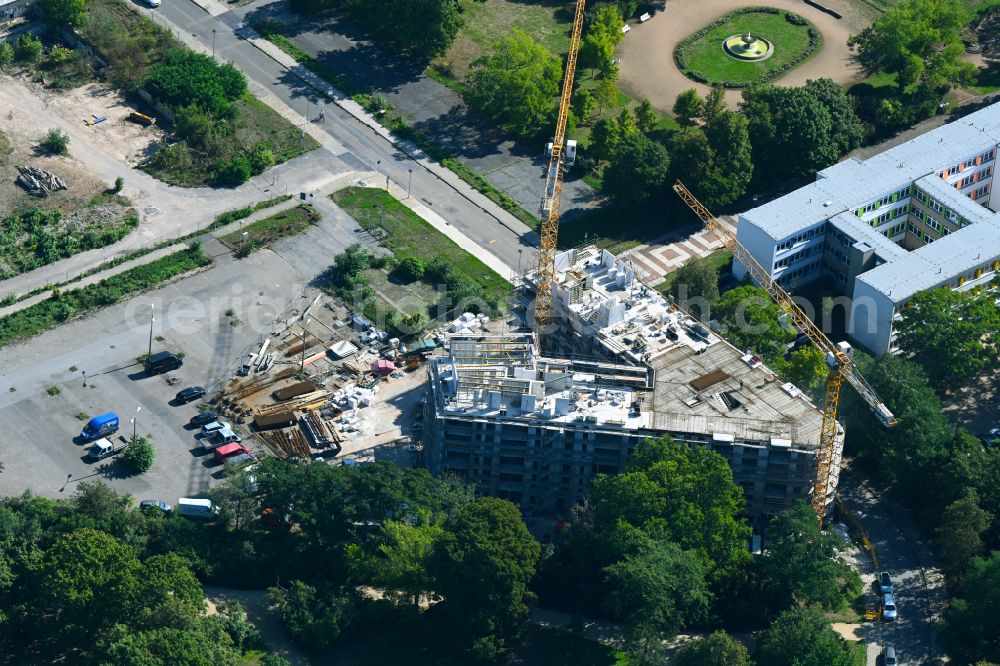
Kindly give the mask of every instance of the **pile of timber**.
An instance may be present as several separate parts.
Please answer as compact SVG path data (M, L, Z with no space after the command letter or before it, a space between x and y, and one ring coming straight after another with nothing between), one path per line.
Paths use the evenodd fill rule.
M30 195L44 197L50 193L55 191L68 189L66 183L53 173L35 167L27 166L16 166L19 173L16 183L25 189Z
M288 400L317 390L318 386L314 382L306 380L292 385L282 389L277 390L272 393L273 398L280 402Z
M310 456L310 448L306 437L298 428L285 431L258 432L257 435L270 451L279 458L296 457L301 457L305 458Z
M308 409L313 409L323 405L329 400L330 392L326 390L320 389L299 396L276 405L262 406L258 408L257 414L272 414L284 411L294 411Z

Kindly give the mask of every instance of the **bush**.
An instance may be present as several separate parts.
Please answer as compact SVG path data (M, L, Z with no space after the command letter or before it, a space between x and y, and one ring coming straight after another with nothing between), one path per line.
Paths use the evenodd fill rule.
M806 19L799 15L795 13L791 12L785 12L785 19L790 23L794 25L800 26L804 26L808 23Z
M70 140L69 136L58 129L50 129L40 142L40 146L50 153L60 155L66 155L70 151L68 150Z
M265 144L257 144L251 152L249 156L249 161L254 174L259 174L275 164L275 158L269 146Z
M209 56L179 49L168 52L162 62L153 67L143 85L154 100L175 109L194 104L218 118L232 118L236 112L232 102L243 96L247 89L246 78L230 64L220 65Z
M43 51L42 41L26 33L22 35L14 42L14 56L16 61L32 63L38 61L42 55Z
M0 44L0 70L4 70L15 61L15 53L14 48L10 43L4 42Z
M424 276L425 270L424 264L419 258L411 256L405 256L399 263L398 269L403 278L412 281L419 280Z
M217 184L224 186L237 186L249 180L253 174L252 167L249 159L244 155L240 155L230 160L219 160L215 166L215 180Z
M122 461L133 473L140 474L149 470L153 465L155 458L155 450L150 442L144 437L138 436L132 444L128 446L122 455Z

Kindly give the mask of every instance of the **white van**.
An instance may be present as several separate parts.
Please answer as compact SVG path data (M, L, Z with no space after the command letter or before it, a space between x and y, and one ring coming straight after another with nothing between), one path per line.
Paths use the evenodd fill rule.
M177 514L185 517L206 520L211 520L219 513L219 509L209 499L187 498L180 498L175 505L175 509Z

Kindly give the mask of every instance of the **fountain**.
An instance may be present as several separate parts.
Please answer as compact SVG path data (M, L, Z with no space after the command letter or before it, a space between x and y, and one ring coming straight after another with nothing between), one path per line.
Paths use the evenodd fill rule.
M733 35L724 40L723 46L726 53L732 57L744 61L763 61L773 54L773 45L767 40L749 33Z

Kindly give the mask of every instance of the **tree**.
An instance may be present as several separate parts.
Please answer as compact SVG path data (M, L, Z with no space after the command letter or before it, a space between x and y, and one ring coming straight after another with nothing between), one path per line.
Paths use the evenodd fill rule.
M621 132L616 120L608 118L601 118L594 125L591 132L591 140L590 149L598 159L611 159L616 151L621 139Z
M88 12L86 0L42 0L40 4L46 24L57 28L62 27L74 28L81 25L87 20Z
M724 108L712 114L706 122L704 130L710 146L714 152L711 177L708 181L700 184L707 197L706 201L712 201L713 206L725 206L742 197L748 187L754 171L748 119L743 115Z
M940 523L936 530L936 542L941 568L952 576L961 576L968 567L972 559L983 554L984 545L981 536L989 527L994 517L980 507L979 499L973 491L965 496L949 504L942 514Z
M725 87L718 85L713 85L706 96L704 102L702 113L702 119L706 124L711 122L716 116L726 110L725 93Z
M443 53L449 48L463 22L458 0L368 0L357 5L357 12L369 28L374 38L405 54L422 61Z
M810 177L815 172L834 163L839 155L837 142L833 135L833 125L829 110L814 95L804 88L782 88L770 87L744 89L741 109L748 120L748 131L755 164L768 164L768 176L783 175L795 177Z
M638 205L661 190L665 182L670 163L669 155L662 145L640 134L632 134L621 138L620 142L604 172L603 191L626 205Z
M459 509L444 525L445 531L437 541L429 564L436 589L444 598L441 612L448 621L456 640L478 657L488 659L505 652L507 641L520 633L527 618L533 597L528 587L540 554L540 546L529 533L517 507L508 501L494 498L482 498Z
M51 154L60 155L68 155L69 149L70 137L59 129L50 129L46 135L41 139L39 145Z
M781 364L781 374L788 380L800 387L812 392L817 392L823 387L829 374L829 370L823 352L811 345L807 345L790 353L788 361Z
M155 100L171 108L178 109L190 105L199 107L216 119L233 118L237 112L233 103L246 93L247 87L245 76L230 64L220 65L210 56L187 50L175 49L167 52L162 60L151 68L143 86Z
M760 562L761 585L774 610L782 610L795 605L818 605L826 610L839 610L861 593L862 583L857 573L835 558L840 544L837 535L820 530L811 506L804 502L798 502L794 506L779 513L767 528L767 550Z
M982 374L997 366L997 351L992 344L1000 327L1000 312L991 293L976 290L958 291L946 287L917 293L902 309L902 319L897 326L899 347L917 360L933 383L955 386Z
M960 34L970 16L959 0L903 0L881 15L874 23L859 34L851 37L848 43L851 48L857 50L859 60L870 70L891 72L897 74L897 83L904 95L918 95L926 91L940 97L949 85L970 80L975 74L975 66L963 60L964 47Z
M419 280L423 277L425 270L424 263L418 257L412 256L406 256L400 262L398 268L399 272L406 280L411 281Z
M749 654L745 646L722 631L717 631L699 640L692 640L676 652L671 662L671 666L751 666Z
M423 512L419 523L415 525L394 521L387 521L381 528L380 542L375 553L370 556L361 555L360 549L352 545L354 563L352 567L357 578L384 589L385 596L391 600L408 604L416 608L435 586L428 569L428 562L438 540L443 534L443 527L431 518L428 512Z
M350 593L326 587L319 588L296 579L291 582L287 590L277 587L268 588L268 598L271 603L277 606L283 623L295 641L305 648L311 650L318 650L329 646L346 630L356 613L356 601Z
M705 579L705 568L696 552L682 550L677 544L646 538L636 554L626 555L623 559L605 568L611 592L606 603L614 616L625 621L629 627L642 626L653 631L662 638L671 638L684 628L707 617L710 596Z
M583 67L598 68L605 72L611 69L617 70L614 61L614 51L624 35L621 31L623 24L622 16L614 6L605 5L598 8L588 26L586 35L580 48L580 63Z
M966 664L981 660L1000 663L1000 551L994 551L986 558L974 558L965 574L960 594L954 598L945 613L942 639L952 660Z
M692 88L681 92L677 97L673 106L673 111L676 116L679 123L687 128L696 125L696 120L702 113L704 109L704 102L698 94L696 90Z
M620 133L622 137L638 134L640 131L637 125L635 117L628 108L624 108L619 114L616 119Z
M695 258L676 270L673 276L670 292L684 308L690 310L692 306L696 306L700 316L708 316L710 307L719 297L718 279L719 273L712 261L706 258Z
M718 300L716 310L717 317L726 327L725 335L734 345L743 349L749 349L769 360L778 357L784 353L785 345L795 337L795 332L782 324L784 314L763 289L750 285L743 285L727 292Z
M514 29L511 33L494 43L491 53L474 61L467 77L464 92L466 101L512 131L524 136L537 132L552 115L554 98L558 92L561 75L561 64L558 58L521 29Z
M848 643L834 631L818 609L808 608L791 608L782 613L760 637L757 654L757 666L853 666L854 660Z
M606 109L610 110L618 107L620 103L620 99L618 91L613 79L607 78L601 78L598 83L595 94L600 113L603 113Z
M140 474L149 470L152 466L155 460L156 452L153 446L146 438L139 436L126 449L122 456L122 461L133 473Z
M136 633L120 632L117 641L113 642L108 650L109 657L106 663L112 666L133 666L139 664L146 666L237 666L240 655L233 647L232 641L219 623L201 619L187 624L194 626L182 628L166 627Z
M816 80L807 80L804 88L816 98L829 112L831 119L831 138L836 145L838 153L843 155L860 146L864 137L864 128L857 116L851 99L842 87L829 78L823 78Z
M580 88L573 94L573 112L579 118L581 123L584 125L593 113L596 106L596 100L593 95L589 90Z
M657 440L647 440L637 445L627 472L613 476L599 475L593 480L589 500L593 514L593 532L600 540L601 555L608 562L618 561L633 548L629 543L636 531L678 544L682 549L698 551L708 564L710 575L742 565L750 558L745 546L751 531L741 517L744 510L743 492L733 480L732 471L725 459L716 453L697 447L686 447L665 436Z
M645 99L635 108L635 118L638 129L645 134L649 134L655 127L657 120L656 114L651 103Z

